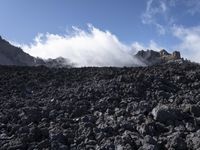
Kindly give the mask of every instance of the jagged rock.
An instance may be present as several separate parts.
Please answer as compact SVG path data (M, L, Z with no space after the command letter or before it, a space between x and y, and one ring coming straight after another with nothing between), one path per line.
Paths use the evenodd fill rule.
M176 133L171 134L173 135L168 136L168 142L166 146L168 149L184 150L185 150L189 149L187 147L187 145L184 138L183 138L181 134L174 132Z
M200 137L200 130L198 130L198 131L194 133L189 133L191 134L187 135L186 140L188 147L188 149L195 149L193 150L198 149L200 148L200 141L199 143Z
M158 147L154 145L148 144L144 144L143 146L138 149L139 150L158 150Z
M29 123L32 122L36 122L40 121L41 117L42 117L41 112L41 110L35 107L24 107L23 110L24 114L27 119L27 120Z
M151 136L147 135L144 137L143 144L148 144L146 143L153 145L157 145L157 141Z
M44 140L40 142L39 142L37 146L38 150L39 149L49 148L50 147L50 143L49 140Z
M181 59L181 55L179 51L175 51L172 53L173 59L177 60L175 59Z
M159 105L152 110L152 114L155 120L160 121L158 122L166 123L171 121L174 122L178 119L180 120L182 116L179 114L181 114L179 110L178 109L170 108L169 106L163 105Z
M146 50L148 51L140 50L142 51L138 51L138 53L134 56L137 58L145 64L148 65L152 65L154 64L161 63L160 57L160 53L152 50Z
M151 65L170 62L175 62L179 60L182 61L180 52L179 51L175 51L171 54L166 51L167 50L164 50L164 49L159 52L157 51L151 50L143 51L145 50L138 51L138 53L134 56L137 58L145 64L147 65Z
M195 105L191 105L190 108L190 112L196 117L200 117L200 106Z
M166 63L154 66L133 68L66 68L30 67L0 66L0 150L9 149L68 149L72 150L81 149L145 149L156 149L160 150L173 149L186 149L195 150L200 148L199 140L200 142L199 91L198 84L200 81L200 65L188 62L180 63ZM164 55L168 55L164 51Z

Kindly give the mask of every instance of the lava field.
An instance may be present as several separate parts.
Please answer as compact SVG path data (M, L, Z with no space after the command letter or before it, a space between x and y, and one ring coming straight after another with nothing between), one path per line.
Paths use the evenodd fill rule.
M185 62L181 64L175 63L159 65L149 67L123 68L114 68L110 67L102 68L63 68L29 67L0 66L0 150L45 150L49 149L54 150L151 150L200 150L200 65L192 63Z

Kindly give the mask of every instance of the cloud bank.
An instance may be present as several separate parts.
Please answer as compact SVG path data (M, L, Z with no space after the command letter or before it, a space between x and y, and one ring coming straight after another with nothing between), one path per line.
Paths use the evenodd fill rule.
M182 51L184 56L185 57L193 61L200 62L200 30L200 26L191 27L187 28L185 28L181 26L175 26L172 28L173 34L173 35L179 39L180 39L181 42L176 47Z
M77 67L90 66L115 66L120 67L127 66L140 65L138 66L145 65L132 56L139 50L149 48L158 49L157 44L153 41L150 42L148 46L143 45L137 42L130 45L123 44L117 37L108 31L103 31L91 25L88 25L88 29L86 31L78 28L74 26L71 33L66 33L65 35L51 34L50 33L44 34L39 34L35 37L34 42L28 45L21 44L23 50L33 56L42 58L46 59L51 58L63 57L66 58Z
M22 46L23 50L33 56L47 59L48 58L52 58L63 57L69 59L69 61L73 63L77 66L121 66L130 66L134 64L141 65L141 63L137 60L132 57L132 53L135 51L131 51L129 47L121 43L116 36L112 34L108 31L102 31L96 28L89 24L87 32L78 28L74 27L72 32L68 34L62 35L52 34L46 33L48 34L39 34L34 38L34 43L27 45Z
M161 49L165 49L165 48L158 45L155 41L151 40L150 40L149 44L147 46L142 43L138 42L133 42L131 46L133 48L131 49L135 51L142 50L147 50L148 49L156 51L160 51Z

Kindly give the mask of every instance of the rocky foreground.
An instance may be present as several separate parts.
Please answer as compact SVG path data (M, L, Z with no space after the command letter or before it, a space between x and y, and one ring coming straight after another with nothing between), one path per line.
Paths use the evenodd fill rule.
M44 149L61 150L91 150L95 149L102 150L129 150L133 149L146 150L163 150L167 149L176 150L184 150L188 149L195 150L200 149L200 65L185 62L181 64L176 63L140 68L85 68L57 69L42 67L0 67L0 150L13 150L17 149L24 150L40 150Z

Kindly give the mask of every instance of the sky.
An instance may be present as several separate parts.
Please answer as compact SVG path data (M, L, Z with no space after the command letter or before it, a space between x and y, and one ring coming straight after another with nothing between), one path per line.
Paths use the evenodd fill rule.
M198 0L28 0L1 0L0 7L0 35L4 38L17 46L19 46L26 52L34 56L45 58L55 58L61 56L69 59L77 64L81 63L86 66L90 64L95 66L112 65L117 64L118 66L122 65L126 65L130 63L131 59L130 55L142 49L152 49L156 50L165 49L171 52L174 50L179 50L185 58L200 62L200 1Z

